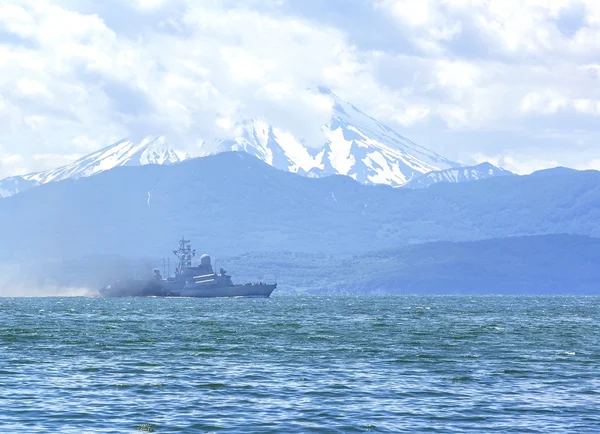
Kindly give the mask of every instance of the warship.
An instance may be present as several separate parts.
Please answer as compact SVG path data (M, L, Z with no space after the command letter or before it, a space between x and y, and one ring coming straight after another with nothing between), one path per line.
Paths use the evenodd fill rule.
M179 241L179 248L173 251L178 260L174 276L162 277L159 270L155 269L152 277L145 279L136 279L132 278L116 281L98 290L102 297L250 297L265 298L269 297L276 287L277 283L267 283L259 282L255 283L235 284L223 268L217 273L213 271L210 255L204 254L200 257L200 264L192 267L192 260L195 256L195 251L191 247L190 241L183 238Z

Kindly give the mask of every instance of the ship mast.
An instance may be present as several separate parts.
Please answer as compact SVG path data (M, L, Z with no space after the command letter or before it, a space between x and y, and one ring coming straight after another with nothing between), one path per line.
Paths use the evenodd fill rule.
M192 267L192 259L195 255L196 251L191 249L190 240L185 240L183 236L179 243L179 248L173 251L174 255L178 257L178 264L176 270L176 274L180 274L187 268Z

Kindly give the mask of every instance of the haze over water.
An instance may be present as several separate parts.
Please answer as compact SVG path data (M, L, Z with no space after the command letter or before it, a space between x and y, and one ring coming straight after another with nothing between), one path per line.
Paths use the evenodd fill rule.
M592 297L386 296L292 297L274 296L270 299L161 299L41 298L0 298L0 432L120 432L421 432L600 432L600 297Z

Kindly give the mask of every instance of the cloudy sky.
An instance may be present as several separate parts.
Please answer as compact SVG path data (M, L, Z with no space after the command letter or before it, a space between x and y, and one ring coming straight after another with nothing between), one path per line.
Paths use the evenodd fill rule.
M201 140L224 135L233 122L252 115L278 125L309 141L328 118L330 108L311 90L322 85L412 140L451 159L469 164L487 160L520 173L558 165L580 168L600 168L600 0L74 0L4 0L0 2L0 177L53 167L127 136L166 135L171 142L191 149Z

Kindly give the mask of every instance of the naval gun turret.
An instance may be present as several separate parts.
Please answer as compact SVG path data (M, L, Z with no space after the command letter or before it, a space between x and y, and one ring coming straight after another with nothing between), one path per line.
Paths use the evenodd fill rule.
M213 273L213 270L211 262L211 257L207 254L203 254L200 258L200 266L204 268L205 269L207 273Z

